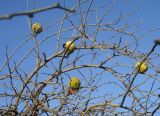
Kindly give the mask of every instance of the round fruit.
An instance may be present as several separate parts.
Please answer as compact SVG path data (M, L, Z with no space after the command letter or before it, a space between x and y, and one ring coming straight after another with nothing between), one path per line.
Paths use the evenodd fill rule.
M79 90L81 84L80 80L76 77L72 77L69 82L69 88L73 90L77 90L75 91Z
M76 46L74 42L70 41L68 41L64 44L64 48L68 50L68 53L72 53L74 50Z
M142 74L143 74L148 70L148 66L146 62L141 63L143 64L140 63L142 62L137 62L135 67L137 71L138 69L140 70L138 71ZM139 65L141 64L142 65L141 66ZM138 68L141 67L139 68L141 69Z
M36 23L35 22L32 26L32 30L33 32L38 34L39 33L43 31L43 29L41 25L42 24Z

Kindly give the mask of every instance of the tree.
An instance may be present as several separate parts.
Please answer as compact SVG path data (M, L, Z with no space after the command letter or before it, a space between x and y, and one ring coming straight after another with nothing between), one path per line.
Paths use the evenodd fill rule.
M7 19L12 20L22 17L24 21L26 16L28 20L28 28L29 34L23 36L23 41L14 47L14 50L10 50L10 46L6 45L5 58L3 63L0 68L0 86L1 84L0 97L2 102L0 111L2 115L29 115L33 116L38 115L80 115L84 116L91 115L154 115L159 114L159 109L160 105L159 100L159 83L160 81L158 77L160 72L159 67L159 61L160 55L159 51L160 39L151 40L153 44L148 44L146 49L144 38L149 34L156 31L154 29L144 33L139 33L140 29L137 29L140 24L139 22L131 25L128 20L137 11L129 13L122 11L114 11L118 4L125 3L128 1L103 1L103 3L97 0L85 0L67 1L52 4L43 8L36 8L36 4L41 4L37 1L33 0L33 4L27 1L28 10L24 12L18 12L6 15L1 15L0 20L4 23L8 23L2 21ZM68 86L72 77L77 77L81 83L80 89L74 90ZM146 64L147 69L143 72L140 71L144 61ZM139 62L139 66L135 68L136 62ZM68 46L62 45L69 41ZM55 13L54 17L52 17L53 13ZM28 7L33 5L33 8ZM45 19L42 22L41 18ZM70 46L73 49L70 51Z

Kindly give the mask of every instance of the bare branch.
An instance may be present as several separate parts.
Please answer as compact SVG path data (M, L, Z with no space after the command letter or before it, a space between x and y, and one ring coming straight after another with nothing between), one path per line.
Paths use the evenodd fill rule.
M33 15L38 13L53 9L57 8L63 10L73 13L76 11L74 10L73 10L60 6L60 4L59 3L55 3L52 5L44 8L38 9L36 9L32 11L24 12L15 13L6 15L0 16L0 20L9 19L10 19L17 16L22 16L27 15L25 16L33 17Z

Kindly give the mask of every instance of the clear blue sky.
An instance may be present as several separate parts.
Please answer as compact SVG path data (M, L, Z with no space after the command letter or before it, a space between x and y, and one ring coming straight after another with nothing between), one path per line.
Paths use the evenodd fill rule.
M116 17L121 14L128 14L128 17L121 21L117 26L118 28L126 22L127 24L132 26L136 24L138 25L134 28L130 28L126 31L135 31L136 35L139 36L144 34L153 29L155 30L147 34L142 38L139 42L138 52L142 53L146 53L152 47L154 39L160 37L160 15L159 13L160 9L159 4L160 6L160 0L118 0L118 2L109 13L105 18L104 23L110 22ZM8 53L11 54L16 47L23 41L27 39L26 35L28 35L31 31L28 24L28 20L26 16L22 16L16 17L10 20L0 20L0 50L1 48L0 55L0 68L4 62L5 58L5 50L7 45L9 50ZM0 0L0 15L3 15L17 12L26 11L27 7L27 0ZM64 15L64 11L56 9L45 12L34 15L33 22L37 22L41 23L45 27L46 27L57 20ZM41 45L40 50L41 48L41 53L45 52L49 56L54 53L55 48L55 44L57 36L54 36L49 39L43 44ZM30 47L34 45L33 41L28 41L23 47L23 48L16 53L11 60L17 62L29 51ZM21 66L26 72L30 72L35 65L35 59L33 52L29 57ZM48 6L56 2L60 2L63 7L64 3L64 0L36 0L35 4L35 8L40 8ZM47 37L54 32L58 30L59 24L58 24L47 29L41 34L38 37L38 41L42 40ZM115 37L112 41L110 38L114 35L110 32L106 33L102 32L97 37L98 41L110 41L111 43L116 41ZM109 3L114 0L95 0L94 4L91 8L95 8L99 6L105 6L107 7ZM61 45L69 38L73 35L73 30L68 32L61 35ZM65 4L67 8L72 8L75 4L74 0L66 0ZM95 18L95 13L88 20L89 23L95 23L96 19ZM129 71L133 71L132 66L128 69L123 70L118 67L114 68L122 72ZM116 94L116 88L111 87L107 92L112 92ZM32 0L29 0L29 11L33 8ZM72 20L75 24L79 23L79 19L74 17ZM126 64L126 59L120 57L121 64ZM72 25L67 22L64 24L64 28L70 27ZM52 71L43 69L42 72L52 73ZM112 79L115 81L112 77L112 75L101 75L104 76L110 77L110 82ZM103 10L99 11L99 16L102 16L104 14ZM81 77L81 75L76 72L75 74L74 72L69 75L73 76L77 74ZM125 37L128 43L132 42L129 38ZM1 75L7 72L3 70L0 74ZM87 59L83 59L81 63L83 64ZM159 60L152 61L157 65L159 65L155 63L160 61ZM109 80L103 79L102 78L102 82L105 80L108 82ZM85 73L89 75L89 70ZM135 63L136 59L131 62ZM102 86L102 90L106 90ZM89 32L93 31L90 28ZM98 91L95 95L99 94ZM141 81L137 80L137 83ZM145 87L148 88L147 84ZM84 81L86 79L81 79ZM55 61L55 65L57 65ZM15 64L11 64L12 66ZM103 91L99 91L100 93ZM158 51L159 49L155 50ZM86 8L86 6L83 7ZM149 72L152 73L152 71Z

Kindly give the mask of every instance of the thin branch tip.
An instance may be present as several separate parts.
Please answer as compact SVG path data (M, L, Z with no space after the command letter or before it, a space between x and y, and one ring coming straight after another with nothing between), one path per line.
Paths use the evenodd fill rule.
M57 7L60 6L60 3L56 2L58 3L54 3L53 6Z
M160 39L156 39L155 41L154 39L154 42L156 45L160 45Z

